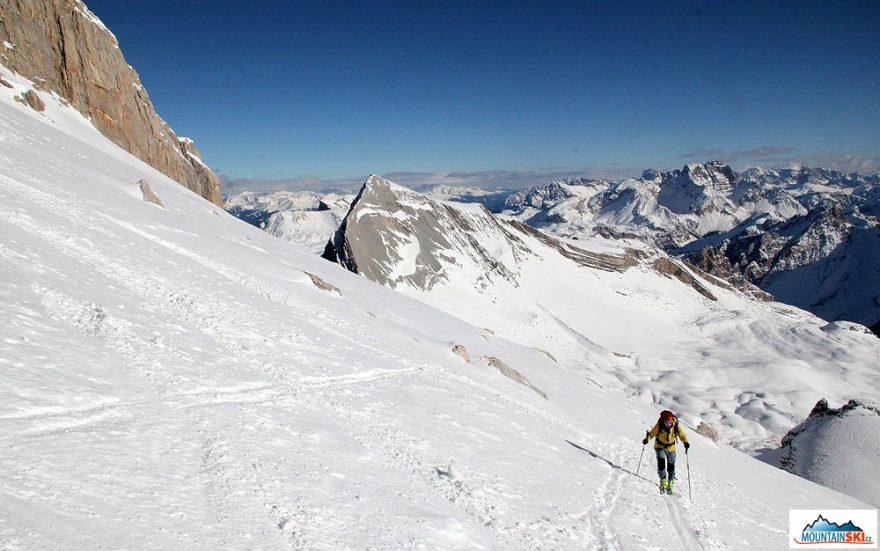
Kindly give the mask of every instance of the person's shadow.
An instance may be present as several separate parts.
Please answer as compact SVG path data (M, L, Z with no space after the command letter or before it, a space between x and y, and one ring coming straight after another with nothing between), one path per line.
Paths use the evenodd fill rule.
M656 486L657 484L645 477L613 462L599 455L592 451L570 441L566 439L565 441L572 446L588 454L594 458L604 462L614 469L616 469L646 481Z

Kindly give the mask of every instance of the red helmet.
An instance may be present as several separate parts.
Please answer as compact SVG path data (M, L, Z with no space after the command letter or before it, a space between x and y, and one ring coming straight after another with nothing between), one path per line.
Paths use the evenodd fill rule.
M675 417L671 411L665 410L660 414L660 418L664 423L674 421Z

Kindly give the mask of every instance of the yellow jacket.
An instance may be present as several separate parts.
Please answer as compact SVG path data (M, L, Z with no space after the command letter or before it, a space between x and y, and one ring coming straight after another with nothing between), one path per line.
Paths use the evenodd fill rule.
M647 434L647 439L656 437L654 449L664 449L669 452L674 452L676 445L676 436L683 442L687 443L688 441L683 431L680 427L677 419L673 421L673 425L668 429L659 421L654 426Z

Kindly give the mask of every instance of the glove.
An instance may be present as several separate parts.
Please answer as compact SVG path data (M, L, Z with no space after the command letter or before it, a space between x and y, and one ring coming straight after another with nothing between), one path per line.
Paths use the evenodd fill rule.
M686 452L689 449L690 445L688 442L685 442L684 445Z
M642 443L644 444L642 445L647 445L647 444L649 440L650 439L646 438L644 439L643 439Z

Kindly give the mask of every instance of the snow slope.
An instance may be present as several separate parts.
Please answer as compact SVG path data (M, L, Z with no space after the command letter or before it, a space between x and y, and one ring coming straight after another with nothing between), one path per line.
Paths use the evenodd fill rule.
M880 496L880 481L876 477L866 478L861 473L876 471L876 461L880 454L880 408L877 404L863 403L853 400L836 409L830 408L827 401L821 400L814 408L807 419L791 430L783 439L782 448L765 453L762 459L792 472L862 499L877 507Z
M690 461L693 503L684 496L660 497L647 453L637 474L642 434L658 413L655 406L588 383L583 372L565 369L533 349L512 343L340 269L232 217L111 144L76 113L46 96L47 111L41 115L12 100L30 84L6 75L14 89L0 88L0 381L0 549L701 549L786 548L789 508L859 508L865 504L693 435ZM547 394L546 399L488 366L490 356L501 359ZM146 180L165 208L143 201L136 182ZM450 352L454 343L468 348L470 364ZM686 491L684 457L679 488Z
M564 368L578 372L604 388L613 388L710 423L720 431L722 439L747 451L776 445L822 396L833 401L872 397L880 381L875 362L880 342L864 331L840 331L813 315L784 305L756 300L677 264L655 248L630 249L624 241L582 240L565 244L525 226L498 220L481 207L438 202L375 176L368 179L333 241L339 262L372 280L398 290L503 337L544 351Z

